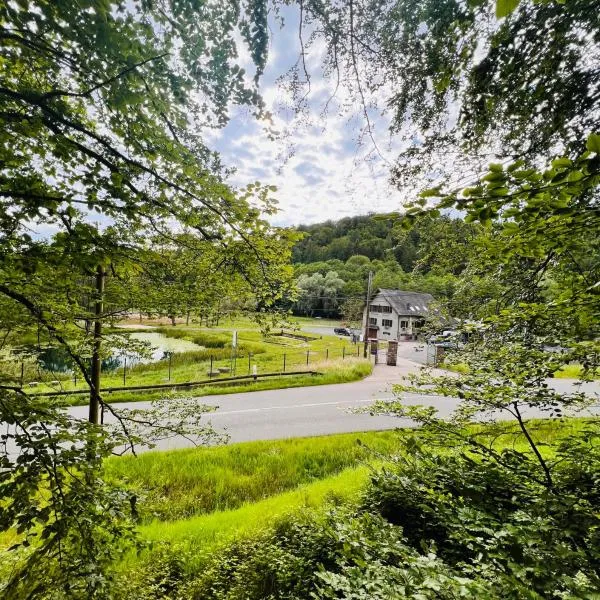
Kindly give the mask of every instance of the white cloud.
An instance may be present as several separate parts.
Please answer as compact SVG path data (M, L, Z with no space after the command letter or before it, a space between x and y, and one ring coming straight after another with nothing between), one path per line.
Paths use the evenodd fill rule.
M288 225L313 222L364 213L398 210L402 202L402 194L389 184L389 167L400 148L390 144L387 119L374 112L370 113L377 150L369 136L361 136L361 128L364 124L362 109L358 106L351 112L338 110L340 106L347 106L352 100L348 92L340 88L325 118L321 114L325 103L334 91L335 83L320 76L319 66L324 47L316 43L310 46L306 61L311 73L311 92L307 99L307 110L297 115L291 108L293 100L290 90L277 84L277 79L296 62L300 48L298 39L297 15L286 14L286 26L282 29L274 28L273 45L262 84L261 93L274 118L270 128L280 133L275 140L269 137L266 124L255 122L246 110L237 110L226 128L212 134L207 141L220 152L224 163L237 169L230 182L239 188L255 180L278 187L276 195L281 211L270 220L276 225Z

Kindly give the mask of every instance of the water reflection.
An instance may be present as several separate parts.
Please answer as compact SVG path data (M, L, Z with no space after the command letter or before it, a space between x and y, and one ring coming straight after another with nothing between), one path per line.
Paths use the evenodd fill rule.
M109 372L122 368L125 363L129 366L141 363L154 362L167 359L171 353L204 349L200 346L187 340L169 338L160 333L155 332L131 333L129 338L144 345L144 352L123 351L102 360L102 371ZM34 356L42 369L50 372L61 373L69 373L73 371L73 361L63 347L47 347L39 349L35 346L27 346L19 349L18 354L23 355Z
M23 348L27 354L36 356L39 366L43 369L48 371L62 373L71 372L73 367L73 362L64 349L60 347L49 347L43 348L38 351L33 347Z

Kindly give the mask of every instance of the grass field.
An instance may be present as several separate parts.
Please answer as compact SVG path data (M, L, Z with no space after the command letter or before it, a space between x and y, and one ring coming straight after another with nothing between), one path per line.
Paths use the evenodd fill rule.
M164 398L166 394L179 397L200 397L232 393L241 393L268 390L351 382L362 379L372 373L373 365L367 360L352 358L346 358L315 363L312 368L318 371L318 375L303 374L281 377L274 377L262 380L224 383L216 385L206 385L187 390L167 389L157 390L129 391L105 393L106 400L111 403L149 401ZM60 397L59 400L62 405L86 405L89 401L88 392L80 394Z
M358 501L373 469L379 468L387 458L401 451L402 436L410 435L410 430L381 432L369 432L287 440L243 443L217 448L204 448L148 453L137 458L125 457L111 459L107 464L107 471L113 480L124 482L139 494L146 494L147 508L143 514L140 532L143 539L159 545L139 555L130 555L121 566L121 570L135 569L138 562L152 561L152 553L163 546L187 556L188 568L199 569L204 559L219 546L269 528L280 518L305 511L320 511L327 506L352 503ZM582 432L591 421L587 419L531 420L530 427L533 438L542 445L542 451L549 455L550 449L544 446L565 436ZM515 423L500 423L493 432L486 426L474 427L481 441L493 442L496 448L509 446L517 450L527 452L529 446ZM438 451L451 452L450 447Z
M176 353L169 359L123 367L102 373L102 388L130 386L162 385L204 380L230 376L297 371L319 371L320 375L301 375L246 382L196 388L191 392L181 392L185 396L199 396L355 381L368 375L372 369L370 361L361 359L361 346L352 344L348 338L333 336L316 336L308 341L275 335L281 330L274 331L272 335L264 336L249 318L223 320L219 327L207 328L196 325L158 326L152 330L170 338L180 339L197 344L198 350ZM80 377L77 382L70 374L36 372L28 365L25 381L33 379L40 383L34 387L25 386L31 393L82 389L82 396L67 396L62 399L63 404L82 404L86 402L86 387ZM163 396L165 392L144 391L140 392L112 392L107 398L112 402L147 400ZM237 336L236 360L232 362L232 333L235 329ZM129 323L128 333L136 332L134 323ZM232 371L214 375L220 369ZM14 378L18 379L18 370L15 366Z

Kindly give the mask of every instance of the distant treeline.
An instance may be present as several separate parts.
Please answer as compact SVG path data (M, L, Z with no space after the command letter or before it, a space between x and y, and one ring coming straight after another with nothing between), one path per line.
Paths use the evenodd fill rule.
M408 231L401 226L399 217L394 214L372 214L362 216L344 218L338 221L327 221L319 224L298 226L297 230L304 233L305 237L294 246L292 257L294 263L310 263L335 259L345 262L352 256L360 255L372 260L393 260L399 264L404 272L409 272L415 269L426 272L438 266L431 261L439 255L439 246L446 248L451 244L467 244L476 233L475 225L467 224L461 219L444 216L433 218L424 218L414 224ZM466 263L463 258L450 265L446 259L442 261L442 270L456 274L462 272Z
M356 315L359 311L358 305L365 295L369 270L374 274L373 287L392 288L428 292L441 301L448 302L454 297L461 275L467 267L474 239L480 232L478 226L467 224L463 220L446 216L422 218L409 229L403 228L397 215L378 214L346 218L336 222L330 221L318 224L297 227L306 236L295 245L292 256L301 296L291 309L297 314L317 315L334 317ZM350 311L348 301L353 305Z

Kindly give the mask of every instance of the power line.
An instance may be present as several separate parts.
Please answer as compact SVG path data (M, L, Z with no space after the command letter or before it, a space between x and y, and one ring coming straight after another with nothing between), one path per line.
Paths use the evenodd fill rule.
M361 295L349 296L327 295L318 296L316 295L304 295L300 296L297 300L288 300L291 302L297 302L304 299L364 299L364 297L361 293Z

